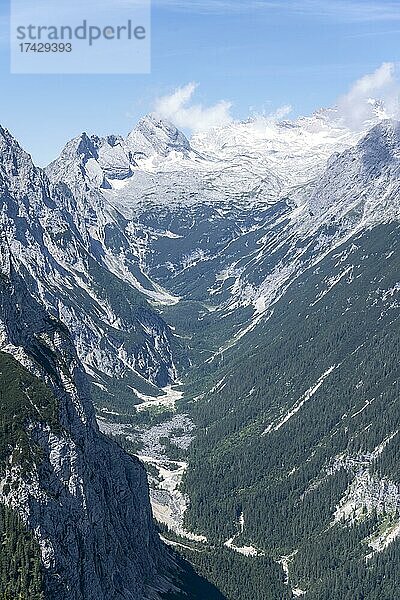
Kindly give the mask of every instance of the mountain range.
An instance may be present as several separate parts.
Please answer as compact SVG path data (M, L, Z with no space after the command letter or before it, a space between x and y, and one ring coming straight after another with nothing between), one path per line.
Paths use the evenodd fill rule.
M154 113L142 119L128 136L79 136L45 169L38 168L7 130L0 128L1 282L2 440L1 525L4 530L16 518L33 558L23 565L32 598L92 599L97 598L226 598L230 600L280 600L304 595L312 599L393 599L398 588L400 484L398 471L399 391L399 220L400 123L378 119L357 133L344 126L335 110L323 110L292 122L257 118L187 137ZM152 523L149 496L159 530ZM21 593L4 588L5 598Z

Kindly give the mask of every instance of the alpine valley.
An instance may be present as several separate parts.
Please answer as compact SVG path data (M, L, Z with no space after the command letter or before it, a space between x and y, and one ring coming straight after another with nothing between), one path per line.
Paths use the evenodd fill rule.
M7 130L0 128L0 369L1 391L0 442L0 598L7 600L283 600L302 596L311 600L396 600L400 593L400 123L383 118L382 106L376 105L376 118L356 132L347 128L334 108L291 122L258 117L196 134L190 139L154 113L142 119L128 137L82 135L68 143L59 157L45 169L38 168Z

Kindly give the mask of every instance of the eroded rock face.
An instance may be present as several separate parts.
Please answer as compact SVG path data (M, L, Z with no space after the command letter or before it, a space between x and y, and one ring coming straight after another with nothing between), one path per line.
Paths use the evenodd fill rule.
M54 600L137 600L157 597L156 589L160 585L169 560L153 528L145 471L138 460L128 456L123 450L100 433L96 424L85 375L66 328L49 316L27 291L19 275L15 272L7 246L3 242L1 249L3 270L0 279L0 350L10 354L29 371L39 377L53 393L59 408L59 423L34 422L26 423L30 441L42 450L28 471L9 461L0 485L0 500L18 512L27 526L33 530L40 544L48 596Z

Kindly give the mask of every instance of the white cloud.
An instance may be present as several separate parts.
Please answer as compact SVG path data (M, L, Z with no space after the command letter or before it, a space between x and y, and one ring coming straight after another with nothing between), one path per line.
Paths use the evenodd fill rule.
M283 105L277 109L272 113L269 115L269 119L274 120L280 120L287 116L293 111L293 107L290 105Z
M339 115L347 126L356 129L361 128L366 121L371 120L377 117L377 102L379 103L378 108L380 117L393 118L398 118L400 114L400 107L399 103L400 91L400 85L397 76L395 63L383 63L376 71L361 78L353 85L348 93L340 98L337 103L337 107L339 111Z
M190 83L182 87L177 88L171 95L167 95L157 99L155 103L154 109L160 116L173 122L179 128L186 128L195 132L207 130L213 127L225 125L232 121L232 117L230 111L232 103L223 100L212 106L206 107L200 104L195 104L191 103L194 94L198 84L194 83Z

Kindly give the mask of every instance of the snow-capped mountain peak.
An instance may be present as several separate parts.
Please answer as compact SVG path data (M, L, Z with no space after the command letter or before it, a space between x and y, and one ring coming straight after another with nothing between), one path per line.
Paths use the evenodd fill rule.
M155 113L151 113L140 120L136 127L127 137L126 142L129 149L133 152L134 156L141 157L149 157L155 154L166 157L172 150L187 157L191 150L190 142L183 133L176 128L173 124L163 119Z
M149 167L170 162L171 156L174 161L188 158L193 154L188 138L173 125L154 114L150 114L141 119L133 131L125 138L121 136L111 135L100 137L95 135L89 136L84 133L68 142L58 158L49 165L46 170L52 181L64 181L71 185L73 190L78 180L80 187L84 183L95 189L104 188L119 187L119 183L131 177L135 170Z

